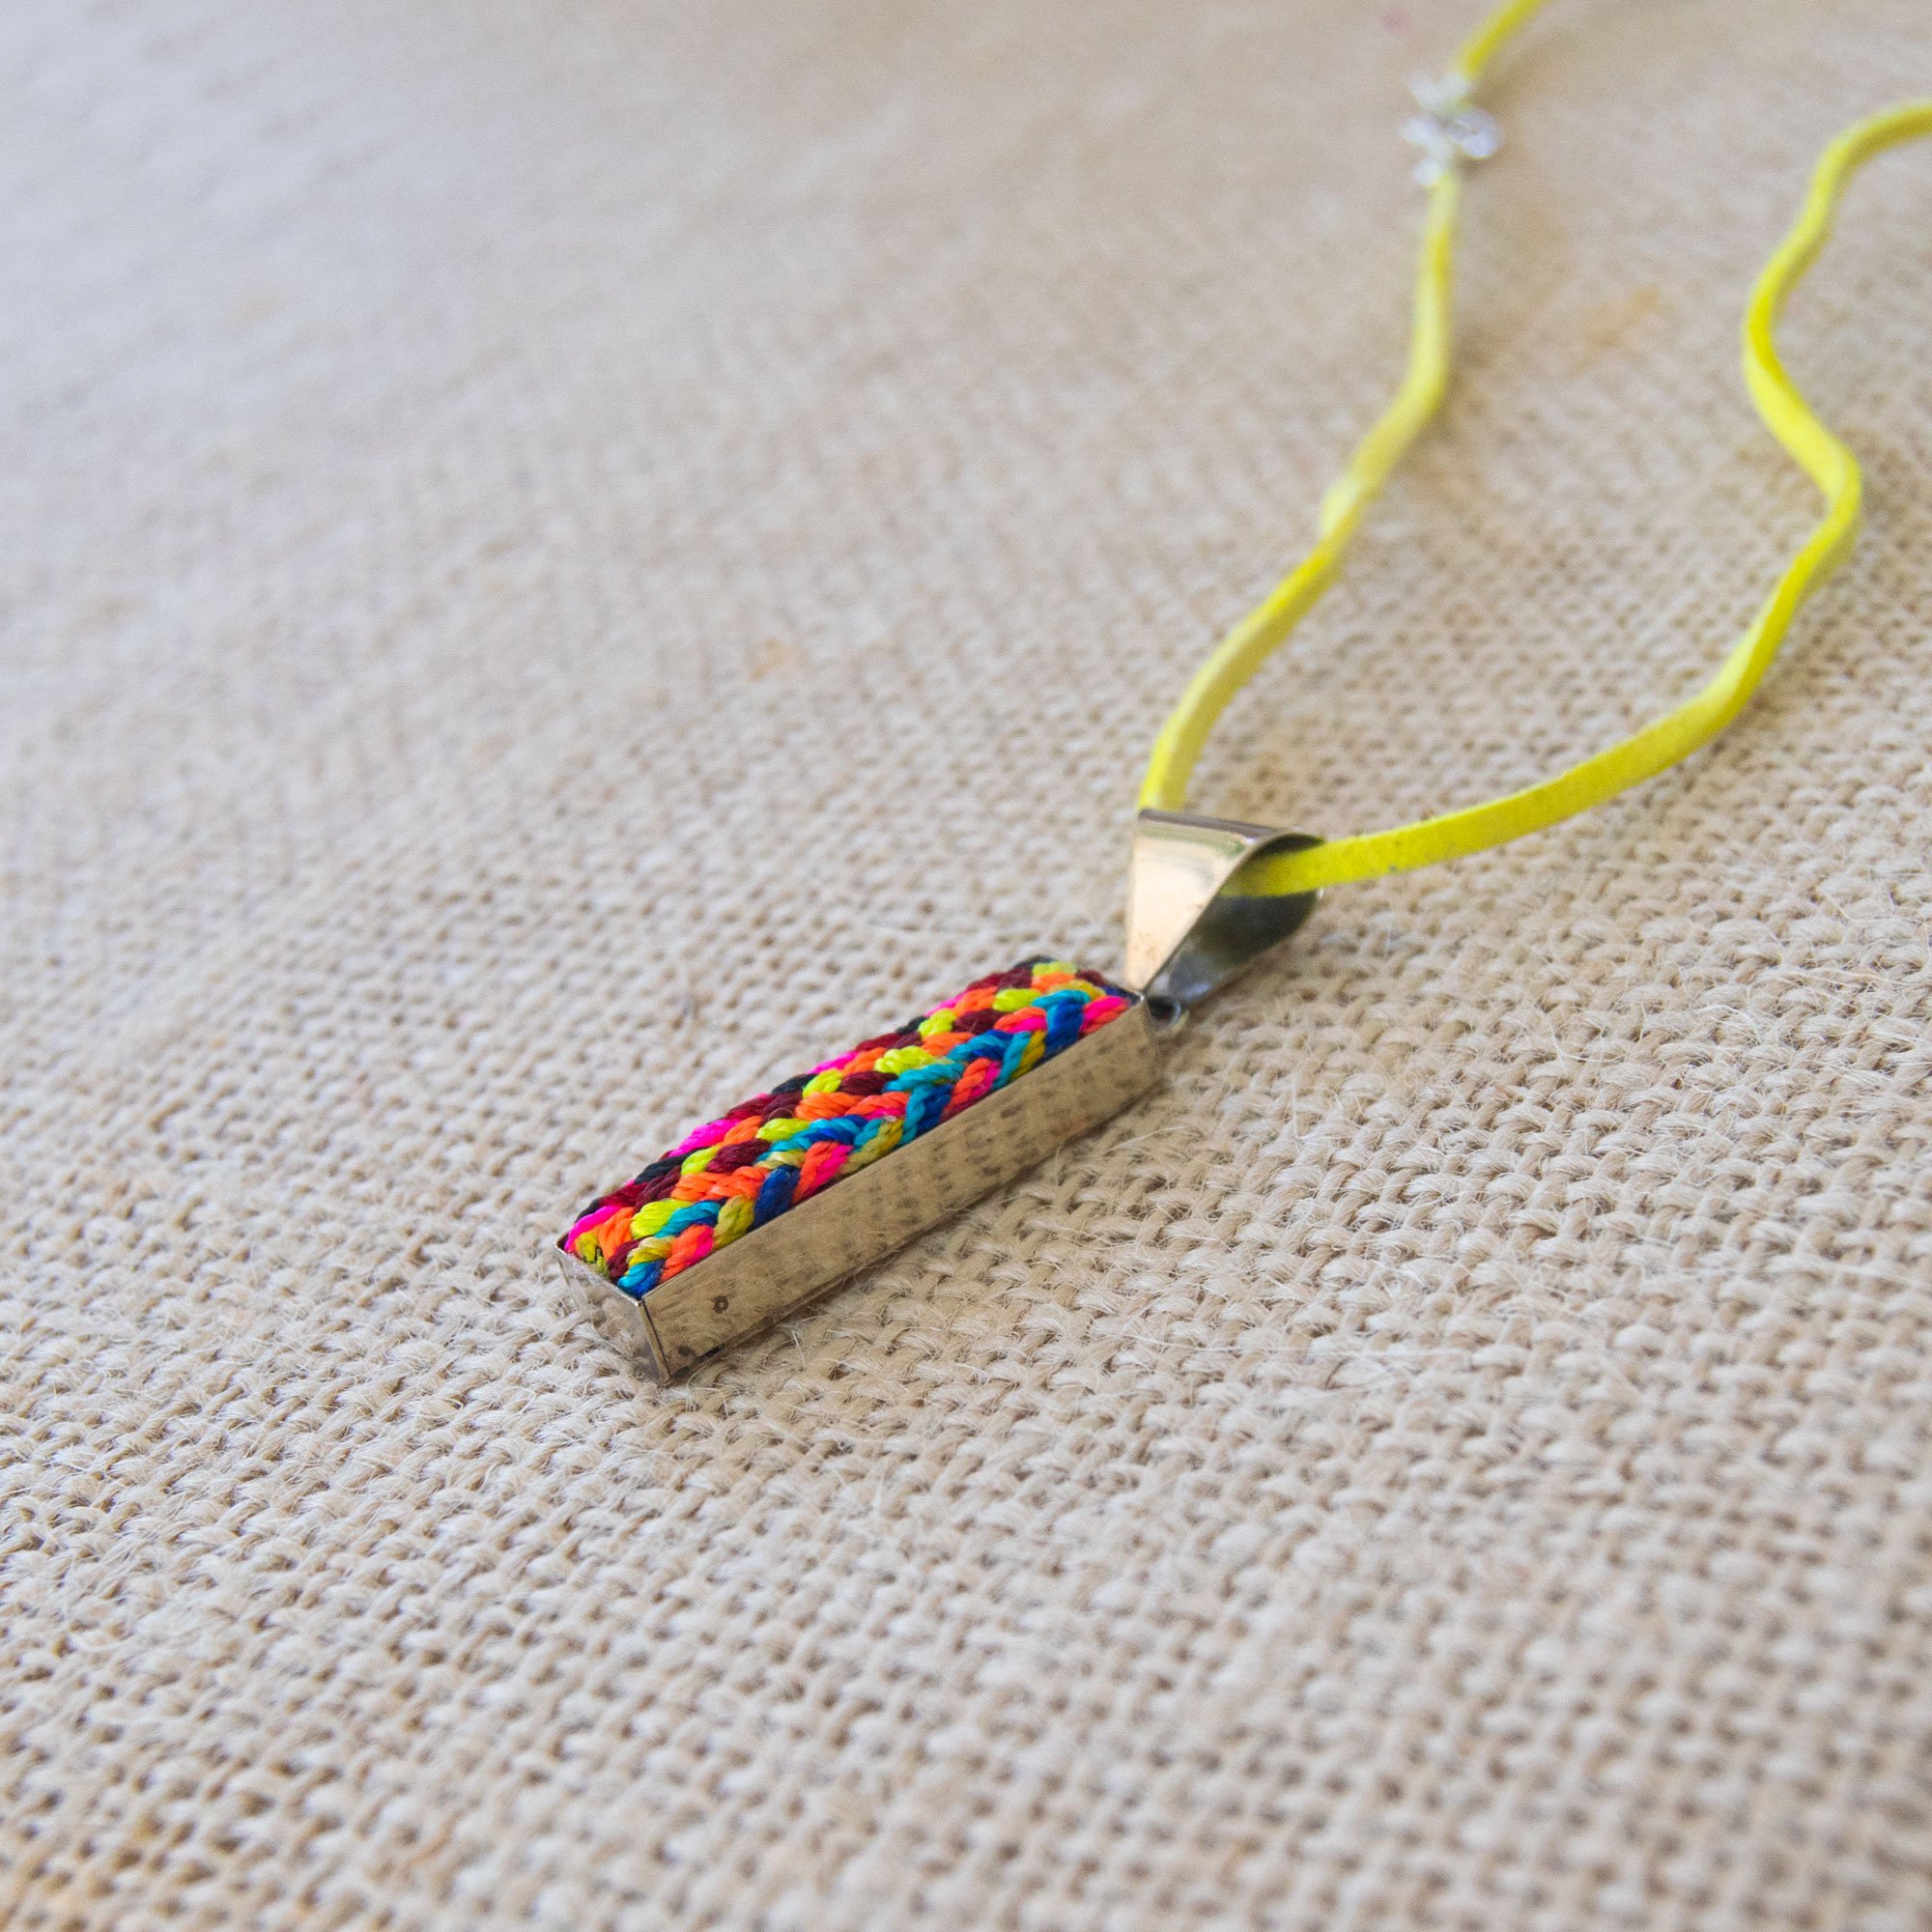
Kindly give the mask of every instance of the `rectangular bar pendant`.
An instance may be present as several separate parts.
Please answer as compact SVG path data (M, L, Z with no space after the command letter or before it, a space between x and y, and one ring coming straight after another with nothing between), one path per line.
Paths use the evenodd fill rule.
M1032 1166L1062 1143L1108 1119L1151 1086L1158 1073L1158 1030L1143 1000L1065 962L1039 959L983 979L896 1032L876 1037L744 1103L695 1132L625 1185L594 1201L556 1244L567 1264L616 1290L639 1320L654 1378L663 1382L790 1314Z

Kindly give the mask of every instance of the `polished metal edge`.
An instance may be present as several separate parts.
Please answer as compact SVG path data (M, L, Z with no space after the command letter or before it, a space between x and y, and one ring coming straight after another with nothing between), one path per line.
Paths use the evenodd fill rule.
M646 1359L646 1365L654 1380L663 1384L672 1378L654 1326L639 1298L626 1294L601 1273L559 1246L551 1246L566 1284L574 1288L589 1285L595 1299L621 1306L624 1323L633 1330Z
M924 1134L634 1299L559 1248L558 1260L626 1304L640 1327L654 1378L665 1382L804 1307L1038 1162L1055 1148L1115 1115L1152 1086L1159 1074L1159 1028L1146 1003L1137 1001L1129 1009L1020 1078Z
M1240 895L1229 889L1248 862L1272 853L1306 849L1321 842L1310 835L1188 813L1144 809L1137 815L1130 854L1124 984L1142 994L1158 1009L1189 1009L1295 932L1314 911L1319 895Z

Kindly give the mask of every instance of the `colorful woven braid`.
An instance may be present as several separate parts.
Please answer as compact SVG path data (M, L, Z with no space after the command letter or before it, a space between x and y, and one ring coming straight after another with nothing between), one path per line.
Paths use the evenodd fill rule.
M624 1186L600 1197L579 1217L558 1244L634 1298L948 1120L1018 1078L1127 1009L1132 1000L1108 983L1063 961L1038 959L983 979L896 1032L877 1037L750 1099L692 1133Z

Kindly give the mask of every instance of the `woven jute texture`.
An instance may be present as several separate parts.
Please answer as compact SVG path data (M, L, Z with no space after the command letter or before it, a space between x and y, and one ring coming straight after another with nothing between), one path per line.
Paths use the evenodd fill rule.
M810 1314L665 1394L543 1251L576 1208L714 1108L1041 946L1114 967L1138 763L1188 668L1302 541L1322 486L1399 372L1416 220L1403 90L1472 23L1465 1L629 0L94 0L0 9L5 1140L0 1154L0 1920L25 1928L1920 1928L1932 1919L1932 154L1875 166L1786 330L1791 365L1870 465L1868 533L1746 718L1710 753L1587 819L1459 867L1333 894L1302 936L1184 1029L1156 1095ZM1932 78L1925 0L1559 0L1490 88L1510 146L1471 180L1454 405L1373 518L1345 583L1233 713L1199 776L1201 810L1338 833L1478 799L1584 755L1692 688L1733 639L1812 515L1809 489L1756 425L1734 369L1737 315L1829 134Z

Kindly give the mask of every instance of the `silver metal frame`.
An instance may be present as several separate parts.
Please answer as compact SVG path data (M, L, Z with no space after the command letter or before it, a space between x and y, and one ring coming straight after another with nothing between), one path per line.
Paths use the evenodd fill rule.
M1159 1074L1160 1029L1145 1001L1134 1006L1005 1088L964 1108L959 1114L662 1283L639 1299L623 1294L582 1262L556 1250L568 1275L586 1278L623 1302L639 1328L653 1378L664 1383L798 1310L1038 1162L1057 1146L1109 1119L1153 1085Z

